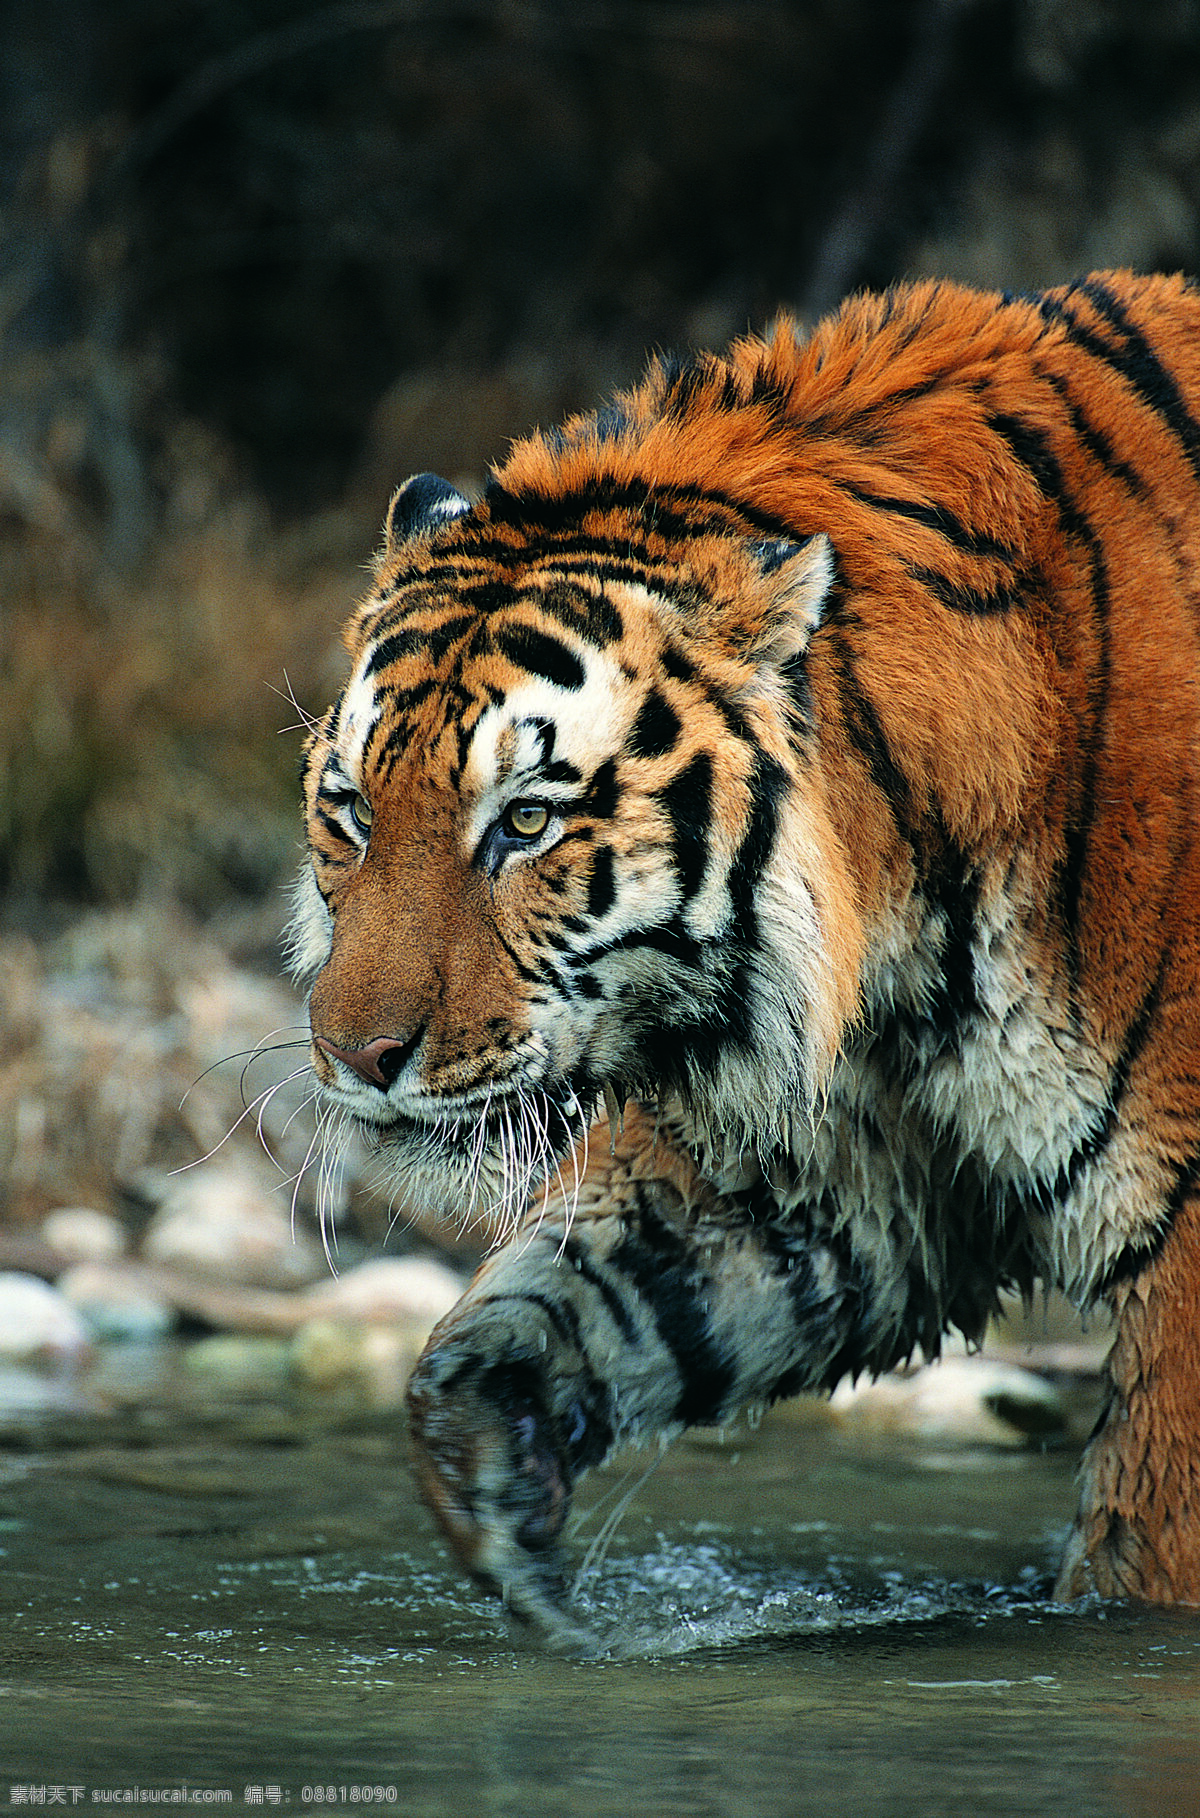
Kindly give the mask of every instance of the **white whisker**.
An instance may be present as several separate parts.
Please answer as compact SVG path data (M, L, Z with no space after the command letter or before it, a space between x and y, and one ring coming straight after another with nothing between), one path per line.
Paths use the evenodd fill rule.
M260 1146L276 1165L280 1166L272 1151L268 1141L263 1121L272 1100L278 1092L288 1085L305 1076L309 1069L305 1066L294 1070L269 1088L259 1096L256 1123L256 1134ZM285 1131L298 1113L299 1107L291 1115L285 1127Z
M279 1142L285 1141L296 1119L317 1103L317 1089L314 1082L307 1093L303 1096L284 1124L279 1134ZM286 1084L302 1075L303 1070L299 1070L280 1084Z
M262 1146L272 1161L276 1160L264 1138L261 1120L267 1104L277 1091L304 1075L309 1070L305 1065L268 1086L246 1105L219 1140L201 1155L170 1170L172 1176L184 1174L210 1161L236 1134L247 1121L254 1117L257 1132Z
M280 728L280 734L300 730L306 731L311 737L319 730L320 721L300 704L296 698L290 679L285 669L284 674L285 687L281 689L268 682L267 687L281 699L287 701L300 717L297 725Z
M649 1463L630 1484L629 1479L634 1468L631 1464L611 1493L623 1492L601 1524L587 1549L574 1577L573 1594L577 1594L588 1575L602 1566L621 1522L634 1498L657 1469L665 1452L665 1448L658 1448ZM608 1499L607 1494L587 1514L592 1516Z

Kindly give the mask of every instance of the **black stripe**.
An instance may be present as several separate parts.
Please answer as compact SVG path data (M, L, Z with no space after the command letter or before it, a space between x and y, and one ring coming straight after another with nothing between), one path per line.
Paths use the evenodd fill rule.
M580 1334L578 1318L567 1304L557 1304L540 1292L527 1290L520 1292L508 1292L489 1295L487 1304L489 1308L504 1304L530 1304L540 1309L552 1326L557 1336L565 1343L577 1344Z
M915 811L908 779L896 763L872 702L861 685L854 666L853 651L838 629L833 638L834 676L840 698L841 718L855 748L866 763L873 781L887 803L898 835L910 848L915 869L919 869Z
M539 743L539 764L544 767L552 760L557 738L557 729L553 720L543 716L532 716L518 723L516 730L530 729Z
M758 924L755 906L757 889L774 848L777 834L780 806L791 788L787 772L779 762L761 749L756 749L750 782L751 802L745 829L729 872L728 882L735 927L742 945L748 949L758 944Z
M1066 380L1059 374L1046 374L1047 381L1058 396L1069 417L1073 429L1079 440L1105 472L1121 481L1133 497L1143 500L1149 499L1150 489L1144 478L1126 461L1117 454L1107 435L1089 420L1069 391Z
M1127 1089L1129 1075L1134 1059L1144 1045L1158 1004L1162 973L1160 973L1142 1005L1111 1074L1106 1102L1095 1122L1052 1179L1037 1178L1018 1187L1013 1195L1025 1217L1034 1212L1049 1216L1064 1203L1085 1169L1103 1155L1120 1123L1120 1108Z
M527 965L523 957L498 929L493 929L494 937L507 955L520 978L527 983L540 985L547 981L559 988L563 996L569 999L573 995L571 989L542 955L540 964L536 969Z
M873 509L901 516L919 524L941 536L960 552L977 557L992 557L1012 561L1014 554L1013 548L984 532L970 528L943 505L874 494L865 489L844 483L842 489L861 502Z
M1103 1154L1118 1124L1115 1100L1110 1096L1096 1121L1052 1178L1039 1177L1018 1184L1012 1196L1020 1206L1023 1218L1035 1213L1048 1217L1065 1202L1085 1168Z
M616 896L612 848L606 845L599 845L595 851L588 883L587 902L587 914L594 919L601 919L612 907Z
M700 598L695 584L682 578L679 569L669 557L652 554L633 534L623 534L618 540L580 534L574 537L562 537L541 553L538 560L554 572L570 574L574 572L601 583L618 582L640 586L686 611ZM522 562L513 566L530 567L531 552L526 550Z
M859 407L856 413L856 424L860 441L869 446L879 438L871 423L872 418L881 416L890 421L903 405L919 400L940 389L949 377L960 378L959 374L938 370L923 381L889 391L872 402ZM805 437L814 439L827 436L843 436L847 433L844 415L838 412L821 412L796 423L796 427Z
M621 639L624 629L619 612L603 595L561 582L556 582L534 597L534 602L552 617L598 649L604 649Z
M535 607L540 596L533 579L539 573L578 575L592 581L619 581L640 584L685 608L699 597L694 584L681 581L678 566L667 554L652 552L641 538L646 527L631 527L616 538L577 529L560 532L540 545L528 540L518 546L496 539L479 538L456 560L447 560L429 568L405 584L420 596L416 604L406 601L406 611L433 610L447 588L461 592L476 610L486 614L517 603L522 597ZM524 588L496 581L494 570L510 573L527 581ZM615 615L609 625L615 629L616 609L608 601L599 602L602 632L607 612Z
M526 624L517 622L500 626L494 629L494 646L516 665L565 690L576 691L583 687L586 678L584 668L572 650L559 639Z
M1085 1168L1101 1157L1120 1124L1120 1115L1133 1067L1149 1040L1161 1003L1166 974L1173 957L1169 945L1161 954L1156 972L1126 1032L1121 1049L1111 1070L1105 1103L1097 1119L1051 1181L1041 1177L1019 1187L1016 1196L1024 1209L1048 1215L1064 1202ZM1178 853L1174 867L1178 871Z
M515 604L519 597L516 587L488 573L481 579L459 580L459 590L464 600L480 618L486 619Z
M374 676L383 668L405 657L420 656L433 665L439 663L451 644L468 633L475 623L475 617L460 615L431 627L406 627L391 634L375 646L364 673L367 678Z
M382 689L394 715L410 714L428 698L438 687L438 680L430 675L408 687L400 688L386 687ZM388 733L387 744L391 744L392 734Z
M695 357L686 358L673 354L659 356L657 373L662 389L658 407L663 415L677 421L683 420L701 399L710 403L710 377L713 369L710 361Z
M682 1386L673 1416L688 1425L713 1422L721 1416L735 1377L734 1366L715 1341L704 1303L712 1285L697 1271L695 1254L683 1238L653 1207L643 1186L638 1182L638 1211L625 1221L625 1236L608 1259L610 1268L621 1271L650 1309L660 1338L670 1352L678 1370Z
M707 752L700 751L691 761L656 797L671 823L673 849L682 902L687 903L701 887L708 862L708 839L712 815L712 762Z
M700 1074L714 1075L726 1050L733 1045L751 1048L757 1035L750 973L761 948L756 901L762 874L774 849L781 803L790 785L785 769L766 753L757 749L750 781L751 801L745 828L727 877L731 908L731 926L719 949L723 968L708 1006L672 1023L667 1031L659 1066L665 1080L677 1080L686 1094L689 1079L694 1086Z
M939 811L933 821L936 856L926 859L925 894L943 916L943 939L939 960L941 976L936 991L925 1006L925 1017L945 1042L953 1039L962 1022L979 1011L975 953L978 936L977 918L981 873L969 864L961 847L951 838Z
M656 688L651 687L644 700L627 741L629 751L637 757L648 758L663 756L673 749L679 737L681 724L677 714Z
M711 683L701 681L696 667L686 653L674 644L665 643L659 656L664 672L674 679L687 684L698 684L706 701L719 713L734 736L748 741L752 736L746 719L740 708Z
M545 943L537 946L537 957L539 964L537 972L526 975L542 987L546 987L570 1004L576 996L573 980L561 971L549 959ZM501 936L496 936L515 959L515 954Z
M1161 1256L1174 1225L1174 1220L1200 1175L1200 1153L1195 1153L1178 1166L1176 1185L1168 1201L1166 1215L1143 1240L1129 1243L1107 1268L1097 1286L1097 1297L1108 1295L1120 1282L1133 1280Z
M557 729L553 721L545 717L538 716L528 718L518 723L517 730L530 729L538 741L539 749L538 766L542 780L575 783L582 781L582 774L574 763L564 758L554 759L557 736Z
M787 658L780 666L779 674L787 699L789 724L795 737L814 730L816 723L816 710L807 661L807 651Z
M937 996L923 1008L920 1024L933 1027L944 1040L951 1040L960 1022L978 1008L974 957L980 877L957 842L951 838L938 804L931 801L923 814L918 812L908 779L896 763L880 721L854 670L852 655L843 637L834 644L837 666L835 670L846 728L889 808L898 837L909 849L919 889L927 902L942 918L941 980Z
M659 486L642 479L621 480L602 473L582 487L549 497L533 492L512 492L496 478L488 483L484 495L491 521L549 535L577 526L587 512L625 509L639 516L645 527L668 541L682 541L751 528L773 537L795 537L799 527L717 489L682 483Z
M967 585L931 568L907 565L909 574L936 598L940 604L955 612L973 616L992 616L1010 611L1022 605L1022 593L1015 579L1010 576L996 581L991 587L984 589Z
M697 672L689 658L674 645L668 643L663 646L660 657L664 671L676 680L689 683L695 681Z
M715 686L710 684L704 689L704 697L719 714L732 734L743 741L752 741L754 736L746 719L740 708Z
M1060 916L1068 936L1067 958L1074 992L1078 984L1079 954L1079 923L1083 882L1096 806L1096 782L1100 739L1107 714L1111 683L1110 595L1107 568L1100 538L1071 493L1044 433L1018 418L999 413L990 418L990 426L1007 443L1017 460L1032 474L1044 496L1056 507L1063 530L1083 545L1089 561L1098 650L1094 671L1086 691L1090 706L1088 723L1079 728L1083 761L1075 801L1064 830L1064 852L1057 879Z
M873 1315L877 1299L874 1277L850 1247L843 1231L833 1240L829 1230L834 1214L822 1217L816 1208L796 1208L785 1229L774 1222L778 1215L774 1206L766 1206L755 1220L754 1237L772 1272L786 1281L789 1308L803 1347L802 1358L773 1383L769 1397L773 1400L820 1388L831 1389L847 1374L856 1378L866 1367L887 1368L896 1358L878 1359ZM817 1268L815 1255L822 1251L822 1269ZM831 1282L828 1264L831 1257L835 1265Z
M457 672L444 681L441 705L443 709L442 726L452 728L455 737L457 769L460 775L466 770L471 744L480 719L488 704L498 706L505 700L505 690L477 680L474 700L462 686ZM431 749L437 735L431 731L428 737L428 744Z
M1088 297L1099 313L1122 338L1123 345L1114 347L1092 333L1052 299L1046 299L1046 312L1063 320L1074 340L1119 373L1175 436L1196 477L1200 480L1200 426L1189 410L1175 380L1159 360L1142 331L1133 322L1115 295L1099 279L1090 279L1071 289Z
M1106 1272L1098 1292L1106 1292L1122 1280L1133 1278L1160 1255L1181 1211L1200 1180L1200 1148L1183 1157L1174 1164L1174 1182L1164 1201L1160 1220L1148 1236L1127 1246ZM1153 1010L1157 1008L1167 962L1164 957L1157 977L1134 1027L1143 1041L1148 1034Z
M599 942L575 957L576 966L591 966L614 953L647 949L658 952L693 969L699 967L701 948L677 916L669 922L653 926L635 928L610 940Z
M564 1262L598 1293L623 1340L636 1347L641 1341L637 1323L625 1304L618 1290L593 1263L577 1239L569 1235L562 1239L559 1250Z
M368 677L372 677L389 664L405 657L424 652L426 647L425 633L409 628L391 634L375 645L365 673Z
M601 820L609 820L614 816L621 797L617 779L617 768L615 759L609 758L598 766L579 805L582 812L590 814Z

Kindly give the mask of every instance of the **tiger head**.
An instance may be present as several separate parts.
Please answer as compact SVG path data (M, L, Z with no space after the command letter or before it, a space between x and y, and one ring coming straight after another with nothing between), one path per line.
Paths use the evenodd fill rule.
M312 1064L323 1095L367 1130L410 1197L442 1210L519 1210L531 1188L554 1179L602 1104L675 1095L714 1139L750 1144L810 1106L855 1003L856 906L824 798L806 680L806 652L835 576L829 541L753 521L719 495L598 477L549 495L504 483L504 471L475 506L436 476L417 475L394 496L372 590L346 628L351 677L306 747L305 792L310 858L298 887L293 938L296 974L311 985Z

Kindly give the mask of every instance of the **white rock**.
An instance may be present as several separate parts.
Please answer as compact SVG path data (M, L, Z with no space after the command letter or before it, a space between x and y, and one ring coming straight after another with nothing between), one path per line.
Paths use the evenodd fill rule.
M175 1326L175 1310L144 1280L135 1265L94 1262L78 1262L58 1279L58 1290L83 1317L96 1338L109 1341L148 1341L165 1336Z
M107 1213L87 1206L61 1207L48 1214L42 1222L41 1235L46 1244L69 1262L76 1263L109 1261L121 1256L126 1248L126 1235L119 1221Z
M452 1271L434 1261L417 1257L401 1258L374 1258L335 1278L316 1283L305 1291L304 1298L314 1317L351 1322L398 1322L429 1329L461 1298L465 1283Z
M875 1382L841 1383L829 1403L833 1414L854 1427L908 1433L933 1441L1012 1446L1062 1431L1066 1421L1062 1401L1054 1386L1033 1372L982 1356L950 1357L910 1374L886 1376Z
M0 1273L0 1358L13 1361L56 1363L77 1363L86 1356L90 1348L90 1333L79 1313L62 1294L38 1277L18 1272Z
M147 1227L142 1248L146 1260L223 1283L291 1291L312 1281L327 1268L319 1246L301 1229L294 1230L286 1202L264 1190L253 1177L239 1171L203 1165L187 1173L172 1178L168 1194Z

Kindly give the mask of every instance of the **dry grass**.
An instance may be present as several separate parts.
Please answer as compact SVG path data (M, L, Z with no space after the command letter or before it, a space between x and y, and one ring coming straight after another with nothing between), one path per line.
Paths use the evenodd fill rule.
M29 430L0 443L0 1219L26 1227L55 1205L85 1202L129 1215L152 1173L195 1162L237 1123L244 1103L295 1061L255 1062L245 1080L236 1056L303 1014L283 984L237 966L230 947L269 959L285 910L281 887L296 865L300 834L295 771L304 731L289 689L310 713L322 709L341 672L340 623L363 578L349 550L368 551L370 532L340 515L279 535L201 433L177 424L158 450L153 525L141 547L113 544L113 513L88 501L86 442L72 432L70 371L57 361L42 372L43 422L12 406L20 388L0 359L10 422ZM310 1127L302 1116L282 1141L283 1172L272 1172L248 1119L223 1154L280 1185L302 1162ZM275 1100L266 1121L278 1138L301 1088Z
M295 774L302 734L289 689L308 711L321 709L336 685L339 663L337 628L358 582L347 559L337 564L326 550L280 549L266 526L245 508L226 510L205 527L162 544L129 576L50 547L45 535L30 531L0 539L0 593L7 603L0 667L0 880L20 898L63 895L119 902L146 895L175 897L204 911L235 891L261 891L290 864L296 841Z

